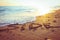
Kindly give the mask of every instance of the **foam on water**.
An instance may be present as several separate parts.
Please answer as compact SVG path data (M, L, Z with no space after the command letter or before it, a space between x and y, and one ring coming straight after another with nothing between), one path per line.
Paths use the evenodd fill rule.
M31 11L36 9L34 9L29 7L25 7L19 6L21 7L17 6L0 6L0 26L3 25L7 25L9 23L23 23L30 22L36 19L35 18L34 16L21 16L23 15L19 16L14 16L15 15L19 13L19 15L23 13L24 15L25 13L23 12L28 12L28 14L32 14L29 12L33 12ZM12 16L12 15L13 15L13 16Z

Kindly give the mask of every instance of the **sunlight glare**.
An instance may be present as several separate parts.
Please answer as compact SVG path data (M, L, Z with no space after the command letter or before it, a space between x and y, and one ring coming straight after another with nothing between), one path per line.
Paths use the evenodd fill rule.
M40 4L36 2L30 1L26 2L21 3L26 6L35 7L33 8L37 9L38 12L36 13L39 15L43 15L49 12L51 9L49 6L44 4L45 5Z

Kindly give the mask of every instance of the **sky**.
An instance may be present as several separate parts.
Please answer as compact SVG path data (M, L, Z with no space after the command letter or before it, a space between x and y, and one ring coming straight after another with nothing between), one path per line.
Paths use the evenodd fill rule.
M18 5L19 6L23 5L27 6L26 5L32 6L36 5L35 6L37 5L40 6L38 5L42 6L46 6L46 5L51 7L52 6L60 5L60 0L0 0L0 4L1 6L7 4L5 5L10 5L8 4L13 5Z
M3 22L9 22L10 20L11 22L14 21L15 20L16 22L16 19L20 21L20 20L24 20L22 21L27 20L24 18L31 19L29 21L33 19L34 19L35 16L43 15L47 13L53 8L60 8L60 0L0 0L0 23ZM28 16L28 17L27 18L27 16ZM12 20L13 21L11 21L11 20Z

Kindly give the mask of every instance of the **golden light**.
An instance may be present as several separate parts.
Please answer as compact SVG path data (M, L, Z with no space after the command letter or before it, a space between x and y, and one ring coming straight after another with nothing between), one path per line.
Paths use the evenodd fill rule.
M51 10L51 8L42 6L41 8L38 8L39 12L39 15L43 15L49 13Z

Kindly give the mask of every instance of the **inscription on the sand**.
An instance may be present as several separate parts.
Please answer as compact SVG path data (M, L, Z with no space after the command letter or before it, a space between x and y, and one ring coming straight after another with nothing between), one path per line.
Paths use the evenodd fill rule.
M53 26L46 24L41 25L43 24L41 24L31 23L28 27L29 30L34 30L34 31L38 29L40 27L45 26L43 27L47 29L52 28L60 28L60 26ZM0 29L0 32L3 32L9 30L7 31L12 30L19 29L19 27L14 25L15 26L9 25L7 29ZM25 26L26 27L25 25L27 24L25 24L21 26L20 29L22 31L26 30ZM52 31L54 31L53 29Z

